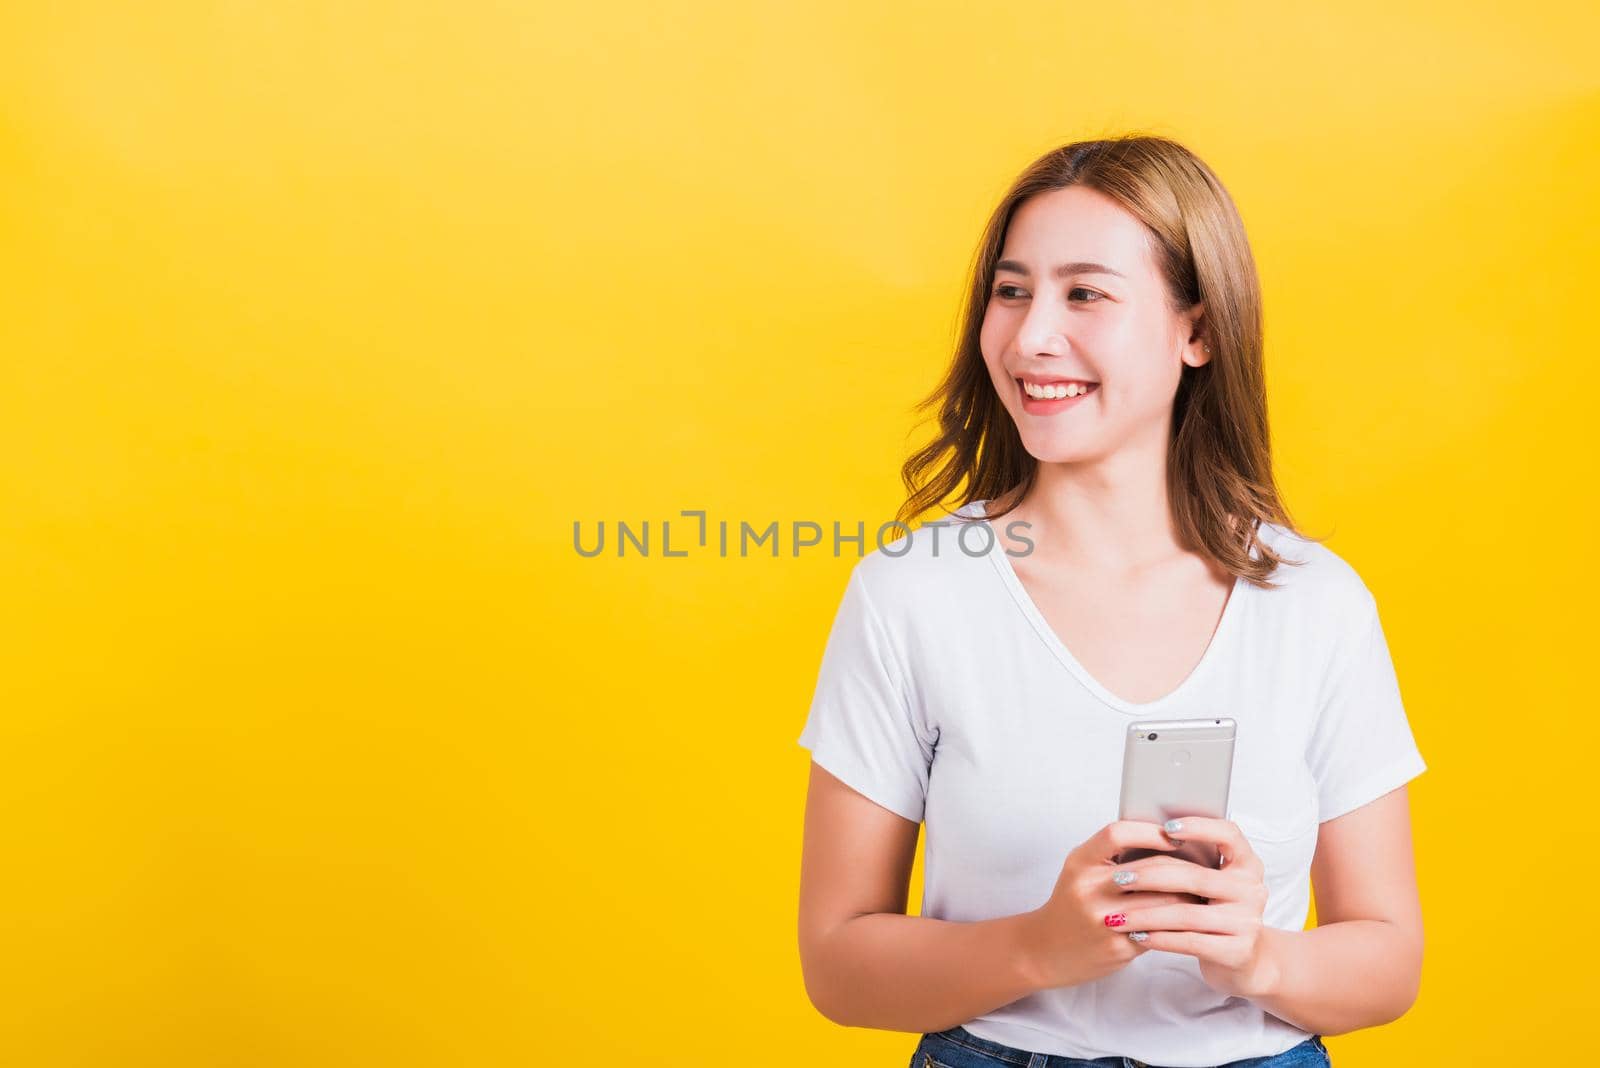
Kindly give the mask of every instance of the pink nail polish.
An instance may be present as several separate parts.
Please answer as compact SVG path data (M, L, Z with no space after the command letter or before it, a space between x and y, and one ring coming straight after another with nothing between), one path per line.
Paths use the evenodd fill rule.
M1126 923L1126 915L1123 913L1107 914L1104 918L1104 924L1108 927L1115 927L1120 926Z

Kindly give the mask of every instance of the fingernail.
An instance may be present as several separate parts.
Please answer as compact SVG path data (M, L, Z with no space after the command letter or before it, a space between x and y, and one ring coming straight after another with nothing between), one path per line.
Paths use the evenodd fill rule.
M1116 884L1120 886L1125 886L1137 880L1137 872L1127 871L1119 871L1114 874L1113 879Z
M1181 831L1183 826L1180 820L1176 819L1172 819L1165 822L1164 826L1164 830L1170 833Z
M1121 926L1126 923L1126 914L1120 913L1107 914L1104 918L1104 924L1108 927L1116 927Z
M1130 940L1141 943L1147 941L1149 933L1141 931L1134 931L1127 933Z

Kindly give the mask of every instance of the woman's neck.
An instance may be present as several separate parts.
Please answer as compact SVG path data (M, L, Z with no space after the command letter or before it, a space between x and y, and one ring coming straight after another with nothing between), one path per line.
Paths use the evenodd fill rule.
M1169 564L1186 554L1173 524L1166 479L1165 452L1154 463L1149 456L1126 450L1093 463L1041 463L1033 486L1008 521L1014 518L1033 524L1029 534L1041 559L1097 574L1135 574Z

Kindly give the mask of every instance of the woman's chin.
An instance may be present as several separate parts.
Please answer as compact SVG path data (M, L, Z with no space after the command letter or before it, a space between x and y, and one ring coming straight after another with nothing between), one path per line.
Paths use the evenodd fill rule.
M1094 459L1099 455L1099 450L1080 440L1064 440L1060 437L1053 436L1046 438L1031 438L1024 436L1023 441L1024 448L1039 463L1080 463Z

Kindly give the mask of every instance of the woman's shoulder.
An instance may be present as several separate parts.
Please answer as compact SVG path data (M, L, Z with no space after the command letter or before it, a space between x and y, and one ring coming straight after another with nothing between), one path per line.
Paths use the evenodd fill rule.
M868 600L881 612L906 611L916 614L948 607L970 594L985 589L994 581L992 553L1005 550L1004 531L998 532L983 522L981 502L923 522L915 528L896 527L891 541L889 532L853 566L851 581L861 586Z
M1268 579L1276 588L1273 594L1323 613L1359 624L1375 609L1375 598L1359 572L1350 562L1323 543L1306 537L1283 524L1263 522L1258 528L1258 539L1279 557L1280 562Z

